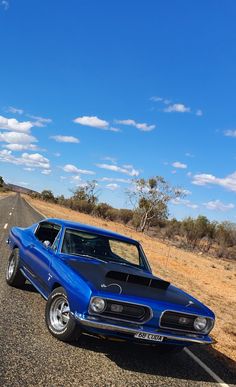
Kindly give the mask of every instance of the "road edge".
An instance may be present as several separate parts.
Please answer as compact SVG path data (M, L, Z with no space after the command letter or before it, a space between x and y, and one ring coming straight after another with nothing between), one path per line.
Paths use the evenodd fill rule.
M24 196L23 198L30 207L44 218L46 219L48 217L46 215L38 210L30 203L29 202Z

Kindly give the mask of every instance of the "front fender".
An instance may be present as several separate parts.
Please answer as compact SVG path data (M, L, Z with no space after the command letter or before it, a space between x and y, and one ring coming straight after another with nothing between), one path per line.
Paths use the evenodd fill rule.
M60 284L66 291L70 307L72 314L75 314L75 312L84 313L88 312L88 307L91 296L93 290L89 284L69 267L60 258L56 258L57 262L52 262L52 271L53 281L51 284L51 291L56 283Z

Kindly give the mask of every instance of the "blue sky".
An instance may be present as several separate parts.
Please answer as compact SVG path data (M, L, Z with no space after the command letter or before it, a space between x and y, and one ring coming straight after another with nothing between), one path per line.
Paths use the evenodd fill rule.
M217 220L236 220L236 118L235 114L236 66L236 4L234 0L223 1L207 0L190 1L186 0L135 0L110 1L106 0L43 0L0 0L0 34L1 38L0 85L0 173L7 182L24 185L35 190L52 189L55 195L63 194L69 196L75 187L91 179L96 179L99 185L100 201L106 201L119 208L129 206L125 192L129 189L133 178L161 175L171 184L182 187L186 193L185 198L170 204L170 215L180 218L202 214Z

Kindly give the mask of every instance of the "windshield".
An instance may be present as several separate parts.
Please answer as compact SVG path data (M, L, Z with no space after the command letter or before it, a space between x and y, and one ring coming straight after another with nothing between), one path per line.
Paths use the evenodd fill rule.
M99 259L106 261L113 261L117 263L133 265L143 267L145 266L145 262L143 257L137 245L135 244L125 242L96 234L83 232L78 230L72 229L66 229L63 242L62 249L62 253L73 255L77 255L91 257Z

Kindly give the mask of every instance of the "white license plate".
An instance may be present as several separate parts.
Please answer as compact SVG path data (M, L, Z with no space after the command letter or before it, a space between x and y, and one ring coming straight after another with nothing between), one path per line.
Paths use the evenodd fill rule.
M156 334L152 334L139 332L134 335L135 338L146 340L155 341L159 342L163 341L163 337Z

